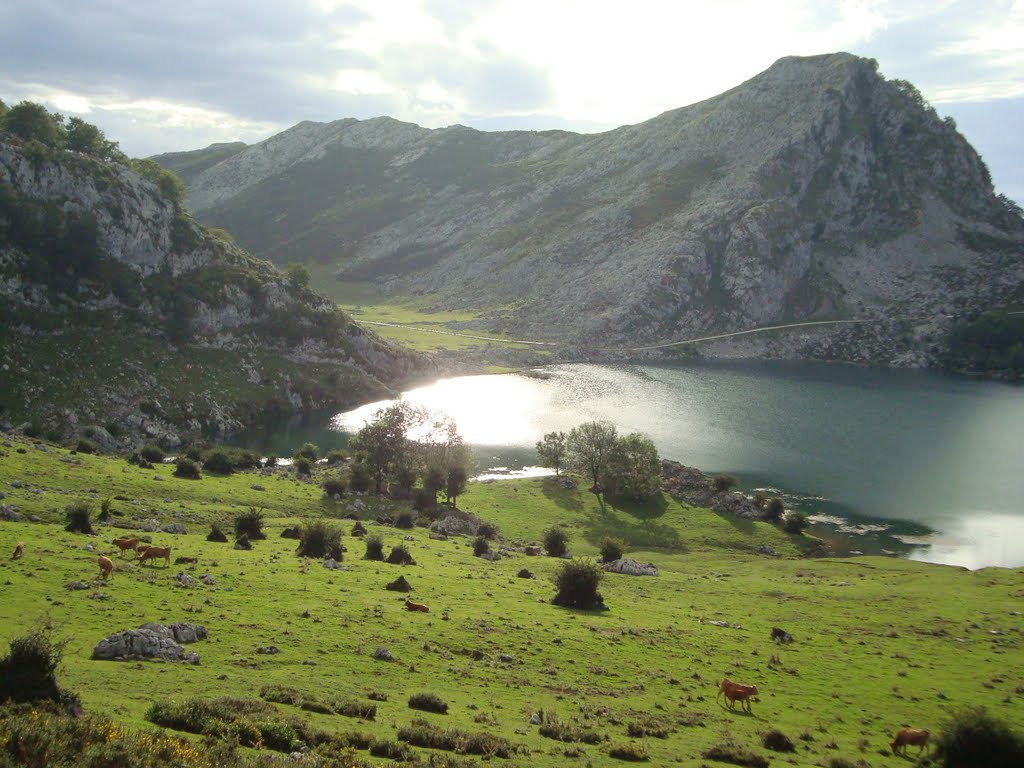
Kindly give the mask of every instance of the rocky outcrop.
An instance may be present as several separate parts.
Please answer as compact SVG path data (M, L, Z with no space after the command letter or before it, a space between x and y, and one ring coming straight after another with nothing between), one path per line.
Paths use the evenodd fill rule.
M765 519L765 510L740 493L727 490L721 491L715 489L709 476L697 469L685 466L677 462L669 460L662 460L662 488L673 498L693 506L709 508L717 512L755 520Z
M643 564L631 559L623 558L606 563L602 565L603 571L627 575L640 576L658 576L658 569L652 564Z
M372 281L394 294L438 294L438 308L471 307L484 315L471 326L520 338L560 341L567 355L664 354L635 347L789 322L856 318L857 324L808 327L793 333L741 337L700 347L711 355L808 357L918 365L932 360L951 316L1024 300L1024 225L1018 208L995 195L986 166L950 120L941 120L909 82L884 80L874 61L845 54L784 58L753 79L717 97L598 135L578 135L559 131L483 133L460 126L429 130L383 118L298 126L205 169L190 182L191 208L202 221L227 228L255 252L283 263L312 255L332 259L343 277ZM306 189L303 204L289 192Z
M126 660L155 658L171 661L182 661L193 664L199 664L199 654L185 650L182 645L196 642L207 638L208 634L205 627L188 623L179 623L165 626L157 623L148 623L136 630L128 630L116 633L100 641L93 649L92 658L99 660Z

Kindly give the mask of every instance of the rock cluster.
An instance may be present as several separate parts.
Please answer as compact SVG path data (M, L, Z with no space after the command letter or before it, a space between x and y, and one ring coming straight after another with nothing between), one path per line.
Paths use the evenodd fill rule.
M178 623L170 625L163 625L156 623L146 623L136 630L126 630L109 636L100 641L93 649L92 658L99 660L128 660L154 658L172 661L182 661L193 664L199 664L199 655L194 652L188 652L181 646L208 638L208 632L204 626L187 623Z

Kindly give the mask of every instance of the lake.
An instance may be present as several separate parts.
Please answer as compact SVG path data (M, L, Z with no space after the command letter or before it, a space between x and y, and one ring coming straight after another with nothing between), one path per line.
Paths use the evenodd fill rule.
M672 366L571 364L546 367L535 376L491 375L445 379L403 394L407 400L453 416L466 440L474 445L480 469L528 467L536 461L533 445L546 431L567 430L584 421L602 419L612 421L622 433L641 431L653 440L663 456L706 471L734 473L742 490L768 489L813 518L813 530L840 552L891 553L927 561L977 568L987 566L1024 567L1024 387L927 371L865 368L812 362L712 361ZM341 445L383 402L290 425L275 433L244 438L249 445L286 455L308 439L324 448Z

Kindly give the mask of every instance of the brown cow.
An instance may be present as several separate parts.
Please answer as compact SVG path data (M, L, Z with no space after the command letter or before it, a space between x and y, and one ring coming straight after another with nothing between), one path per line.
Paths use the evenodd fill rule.
M716 702L724 694L729 708L733 710L736 700L741 701L741 708L750 713L751 709L750 701L751 697L758 695L758 690L756 685L748 685L735 682L725 677L720 684Z
M18 542L15 548L11 559L14 560L22 559L23 556L24 544L23 542Z
M919 747L919 755L927 749L930 733L927 729L902 728L896 735L895 739L891 744L891 748L894 754L900 754L901 749L905 755L907 745L914 745Z
M425 604L413 602L407 599L404 604L407 611L429 612L429 607Z
M140 541L136 538L123 537L112 540L112 544L118 547L122 556L123 556L125 552L129 550L134 551L138 548Z
M97 561L100 570L101 576L104 580L108 579L114 568L114 564L112 560L106 556L100 555Z
M169 566L170 560L171 546L163 547L151 546L140 552L139 559L140 565L149 560L164 558L165 560L165 566Z

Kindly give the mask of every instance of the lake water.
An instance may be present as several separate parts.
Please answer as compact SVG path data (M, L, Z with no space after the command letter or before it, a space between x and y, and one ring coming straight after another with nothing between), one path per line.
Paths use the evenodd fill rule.
M970 567L1024 566L1024 387L932 372L866 368L805 362L725 361L671 366L570 364L544 368L541 377L494 375L447 379L403 394L407 400L452 415L464 437L476 448L479 467L530 467L536 460L532 446L546 431L567 430L587 420L606 419L623 433L638 431L652 438L663 456L711 472L736 474L744 491L767 487L781 493L789 506L812 514L815 533L828 539L838 551L891 552L922 560ZM306 439L325 447L339 445L384 403L374 403L348 413L320 418L245 442L286 455Z

